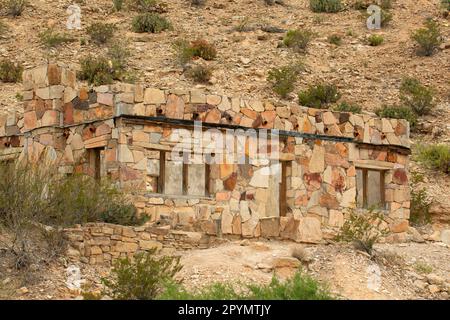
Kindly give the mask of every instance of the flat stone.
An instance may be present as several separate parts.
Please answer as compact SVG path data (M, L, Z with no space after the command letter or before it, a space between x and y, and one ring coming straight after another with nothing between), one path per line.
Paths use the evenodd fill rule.
M163 91L158 89L152 88L148 88L145 90L144 97L144 103L147 104L162 104L166 103L166 101L165 96Z
M356 202L356 187L354 187L350 189L345 191L342 196L341 203L340 203L342 207L348 208L349 207L354 207Z
M219 123L221 118L221 113L220 111L216 109L211 109L207 114L205 118L205 122L210 123Z
M450 245L450 229L446 229L441 231L441 241L446 244L449 245Z
M254 187L259 187L268 188L269 186L269 181L270 169L269 167L265 167L254 171L254 172L249 184Z
M146 240L141 240L140 239L139 244L140 249L145 250L149 250L156 249L158 250L162 248L162 244L156 241Z
M260 219L261 229L261 236L264 237L278 237L280 232L279 223L279 219L277 218L262 218L264 219Z
M184 112L185 104L184 100L176 95L172 94L168 96L165 112L165 114L167 118L178 119L183 119L184 115Z
M296 238L296 242L316 243L320 243L322 239L322 232L319 220L313 217L303 217L299 219L298 232Z
M309 171L312 173L322 173L325 169L325 151L324 147L317 145L314 146L314 147L312 156L309 163Z

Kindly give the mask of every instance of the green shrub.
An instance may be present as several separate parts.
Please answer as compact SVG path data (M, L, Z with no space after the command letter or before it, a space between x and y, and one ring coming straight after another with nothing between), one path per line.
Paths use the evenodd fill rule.
M201 58L205 60L213 60L217 57L217 52L214 46L206 41L207 40L199 39L190 43L184 40L178 40L174 42L173 47L176 51L177 59L182 65L190 61L194 58Z
M362 110L361 106L354 104L350 104L346 102L342 102L332 109L335 111L342 112L349 112L358 114L362 112Z
M372 255L373 246L381 237L387 235L389 230L382 226L385 222L383 213L377 211L370 207L367 212L358 213L353 207L346 212L346 219L339 233L336 238L337 241L352 242L356 248L361 249Z
M5 60L0 61L0 79L2 82L6 82L15 83L20 82L22 78L23 67L19 64L13 62L7 59L3 59Z
M327 108L328 104L337 102L341 96L336 86L334 85L322 84L318 84L310 87L306 90L298 93L298 95L300 104L304 106L316 108L321 109Z
M184 287L178 284L167 283L163 292L158 298L164 300L330 300L335 298L329 292L328 288L311 277L304 272L298 271L290 278L282 281L274 275L270 284L260 285L253 284L247 285L243 285L236 287L229 283L215 283L192 293L187 291Z
M409 107L401 106L387 106L385 105L375 111L375 112L378 116L382 118L405 119L410 123L410 127L413 128L417 125L417 116Z
M8 15L15 17L22 15L23 11L24 11L28 4L28 0L3 0L3 2L0 2L1 6L5 8Z
M162 13L167 11L167 5L156 0L129 0L129 2L128 7L132 10L144 13L154 12L155 13Z
M123 7L124 0L112 0L113 2L113 6L115 11L121 11Z
M191 0L191 4L195 6L204 6L206 2L206 0Z
M430 19L425 22L424 27L417 30L411 35L412 39L416 41L418 44L417 54L421 55L430 56L437 50L442 41L441 33L439 27L438 23Z
M171 25L169 21L163 17L156 13L145 13L137 16L133 19L132 26L133 31L138 33L142 33L146 32L151 33L157 33L161 32L165 30L171 29Z
M289 30L286 34L283 40L283 44L287 47L292 48L296 51L305 51L309 43L312 39L314 36L314 34L311 30L307 29L297 29L295 30Z
M116 73L112 66L111 61L105 57L99 56L90 55L80 60L81 69L78 74L79 80L87 80L89 84L93 84L97 86L104 84L110 84L117 78Z
M89 84L99 85L104 84L109 84L116 80L125 81L130 79L127 78L132 78L126 68L127 59L131 53L120 43L114 43L108 50L108 54L105 56L98 56L90 55L80 60L81 70L78 74L79 80L87 80Z
M414 268L419 274L428 274L432 273L433 269L430 265L424 262L419 261L415 263Z
M53 48L58 46L64 43L69 43L74 41L76 40L69 35L64 33L60 33L52 29L47 29L39 34L39 37L41 42L45 47L49 48Z
M415 156L416 160L420 162L430 169L438 170L448 174L450 173L450 145L446 144L430 144L426 145L419 145L416 149Z
M433 90L421 84L420 81L414 78L406 77L408 78L403 79L400 89L400 96L401 100L404 105L410 107L418 116L429 114L434 107L434 101Z
M270 70L268 75L267 80L272 83L272 87L274 91L282 97L285 98L287 97L289 93L293 91L295 83L299 74L304 68L302 64L298 64L296 65L289 65L279 68L274 68Z
M384 38L380 35L372 34L374 35L370 35L367 40L370 46L376 46L380 45L384 42Z
M212 76L212 69L206 66L201 65L197 65L190 68L186 71L188 77L199 83L208 83Z
M418 183L423 182L423 175L413 172L411 176L411 186L410 190L411 194L410 211L410 221L412 225L417 226L422 226L431 222L430 207L432 203L424 187L420 188Z
M441 0L441 6L444 10L449 11L450 11L450 0Z
M91 39L97 44L104 44L110 40L113 37L114 33L117 29L115 25L106 23L96 22L98 23L94 23L87 28L87 32Z
M152 249L145 253L140 253L136 254L133 262L129 258L121 259L116 261L111 271L112 279L103 278L102 281L105 286L105 293L113 299L122 300L154 300L163 290L165 283L176 283L175 276L182 268L180 264L180 257L160 256L156 256L156 249Z
M393 0L380 0L376 1L368 0L357 0L353 2L353 7L357 10L366 10L371 4L375 4L379 6L382 9L388 10L393 8Z
M342 43L342 37L340 35L335 34L328 36L327 41L337 46L340 46Z
M320 12L335 13L341 11L343 7L340 0L310 0L310 7L313 12Z

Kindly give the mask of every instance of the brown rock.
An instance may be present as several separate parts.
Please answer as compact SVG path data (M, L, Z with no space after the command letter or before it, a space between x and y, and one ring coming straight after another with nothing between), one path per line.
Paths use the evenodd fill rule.
M408 184L408 179L406 171L404 169L398 168L399 169L395 169L393 175L393 182L397 184L405 185Z
M237 173L233 172L227 179L223 181L223 183L225 190L232 191L233 191L236 185L237 181Z
M320 197L319 202L320 206L325 207L331 209L338 209L339 207L339 203L336 198L336 197L331 195L327 193L320 195Z
M183 119L184 113L185 104L183 99L177 96L177 95L172 94L168 96L167 101L165 112L166 117L168 118L179 119Z
M279 219L277 218L264 218L260 219L261 232L261 236L264 237L278 237L280 232L279 229Z
M235 215L237 216L234 216L232 224L232 233L237 235L241 235L242 231L241 226L241 217L239 215Z
M220 111L216 109L211 109L207 114L205 118L205 122L210 123L219 123L221 118L221 113Z

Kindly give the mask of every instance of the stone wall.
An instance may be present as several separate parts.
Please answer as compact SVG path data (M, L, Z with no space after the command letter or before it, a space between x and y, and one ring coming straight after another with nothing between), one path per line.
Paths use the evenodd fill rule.
M381 119L369 114L361 115L300 107L293 103L278 106L270 101L260 101L207 93L197 90L162 90L141 85L118 84L89 88L76 82L75 73L57 65L48 65L24 72L24 114L0 119L0 159L17 157L35 162L53 164L61 174L82 173L95 176L92 158L95 149L100 153L100 175L111 179L132 195L139 214L148 214L151 222L168 225L173 229L188 231L200 231L208 235L227 235L289 239L301 242L317 243L333 236L343 224L345 211L356 206L359 196L357 174L361 168L383 170L383 180L386 219L392 232L401 240L408 226L410 199L408 181L409 125L405 120ZM231 127L242 128L279 130L281 137L278 149L280 160L289 163L286 169L286 215L280 215L277 195L280 181L279 174L267 175L263 172L279 172L278 164L266 159L260 162L250 150L245 150L249 162L245 164L212 164L209 169L209 192L201 194L206 182L201 169L190 168L188 194L179 194L180 168L172 161L170 153L180 141L179 130L194 131L186 122L199 121L222 132ZM165 177L159 177L158 165L162 151L168 154ZM157 179L167 179L166 193L160 194L155 187ZM233 152L224 148L219 154L233 156ZM199 153L208 153L207 148L203 148Z
M169 226L160 228L154 227L131 227L102 223L89 223L83 226L78 226L65 230L65 235L69 243L68 256L73 259L92 264L97 264L110 263L118 258L131 257L138 252L142 252L152 249L163 249L161 248L184 250L195 248L207 248L210 244L210 239L197 232L190 232L170 230Z

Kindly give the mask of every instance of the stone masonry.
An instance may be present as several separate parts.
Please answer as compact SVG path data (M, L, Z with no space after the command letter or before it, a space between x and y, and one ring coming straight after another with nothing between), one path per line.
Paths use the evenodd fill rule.
M82 173L116 181L121 188L132 195L139 214L148 214L151 223L170 226L171 230L202 233L212 236L257 237L288 239L300 242L317 243L333 236L344 223L346 209L358 207L361 211L371 199L382 202L385 215L395 239L402 240L408 227L410 199L408 182L409 124L405 120L377 118L371 115L305 108L293 103L277 105L269 101L261 101L211 94L196 90L162 90L145 86L119 83L90 88L77 82L75 72L58 65L49 64L24 72L24 113L0 118L0 161L17 159L40 163L52 163L61 174ZM280 170L270 161L253 161L254 153L245 145L246 164L212 164L208 167L203 163L191 164L188 171L171 158L170 152L181 140L177 130L182 129L192 132L194 123L201 123L221 132L231 129L277 130L281 138L277 150L284 169ZM104 244L95 245L93 251L103 255L106 261L113 244L105 244L116 241L114 231ZM227 157L236 153L225 148L220 153ZM92 256L92 246L89 252L82 252L82 256ZM164 192L157 188L164 179ZM285 176L266 174L281 171ZM83 236L83 243L91 239ZM74 246L80 248L80 239ZM201 154L207 151L203 145ZM137 250L139 246L129 245Z

